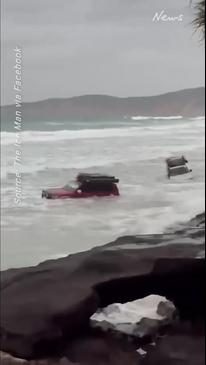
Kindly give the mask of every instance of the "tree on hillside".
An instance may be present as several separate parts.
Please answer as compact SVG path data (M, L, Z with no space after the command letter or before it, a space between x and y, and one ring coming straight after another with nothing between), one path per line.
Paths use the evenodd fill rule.
M197 4L195 6L195 18L193 22L194 25L196 30L200 31L204 38L205 38L205 0L199 0Z

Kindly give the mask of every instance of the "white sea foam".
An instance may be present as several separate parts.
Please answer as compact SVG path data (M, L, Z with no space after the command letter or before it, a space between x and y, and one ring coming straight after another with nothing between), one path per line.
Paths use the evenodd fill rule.
M153 233L161 233L174 223L184 222L196 214L204 210L204 149L205 145L204 132L205 124L203 118L195 121L178 120L138 122L128 122L117 124L111 128L105 127L107 123L100 129L99 125L87 122L87 130L84 123L78 125L78 130L36 131L24 131L22 149L22 183L24 195L22 210L17 210L14 203L14 188L15 178L13 162L14 156L14 133L2 132L2 151L5 156L2 167L1 182L2 203L4 211L5 219L8 223L4 228L4 236L2 268L34 264L48 257L53 257L87 249L94 246L106 243L122 235ZM78 171L111 173L120 178L119 190L121 194L119 198L57 201L45 201L41 199L41 190L48 187L61 186L74 179ZM193 170L193 179L185 178L175 178L168 181L166 174L165 158L170 156L184 154L188 159Z
M25 131L21 133L22 139L22 144L26 143L53 142L71 140L100 139L118 137L132 137L139 134L141 131L142 135L144 134L148 134L148 127L131 127L127 128L116 128L94 129L70 130L46 131ZM2 145L7 145L14 144L16 136L14 132L2 132L1 137ZM153 133L160 132L153 128Z
M190 120L197 121L205 121L205 116L198 116L200 117L196 117L190 118Z
M155 117L152 119L157 120L178 120L183 119L183 116L170 116L168 117Z
M149 116L132 116L131 119L134 120L140 121L141 120L179 120L185 118L182 116L159 116L155 117Z
M22 139L22 143L30 143L49 142L53 142L71 140L75 140L80 139L78 140L91 139L98 139L118 137L133 137L134 135L139 133L138 127L132 127L127 129L121 128L96 129L81 130L75 131L71 130L51 131L48 132L44 131L25 131L21 133ZM15 142L15 133L11 132L2 132L2 145L13 145Z
M148 116L149 117L145 116L132 116L131 119L137 121L142 121L140 120L144 121L142 120L148 120L152 119L152 118Z
M197 127L204 127L203 121L198 119L199 124L195 124L194 129L186 122L182 123L181 126L176 124L172 125L163 125L165 124L157 125L149 124L137 126L132 126L126 127L126 125L123 127L96 129L67 130L49 131L23 131L21 134L22 140L22 144L27 143L52 142L72 140L99 139L119 137L121 138L130 137L137 137L141 134L142 137L147 136L150 134L160 134L161 130L163 135L167 130L169 134L172 130L178 132L178 134L185 133L185 128L192 131L190 133L198 132ZM11 145L15 143L16 134L12 132L1 132L1 142L2 146Z

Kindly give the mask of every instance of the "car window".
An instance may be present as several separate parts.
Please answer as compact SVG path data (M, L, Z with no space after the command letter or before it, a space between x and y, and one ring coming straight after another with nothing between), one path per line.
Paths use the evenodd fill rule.
M64 189L71 191L75 191L78 187L78 184L74 183L70 184L66 184L64 187Z

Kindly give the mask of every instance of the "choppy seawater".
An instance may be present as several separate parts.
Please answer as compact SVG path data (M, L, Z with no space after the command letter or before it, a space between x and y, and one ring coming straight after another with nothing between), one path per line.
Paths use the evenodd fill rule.
M185 221L204 210L204 170L205 122L203 117L189 120L172 118L168 119L137 119L130 122L86 122L44 123L28 124L22 133L22 179L23 204L19 208L15 203L15 171L14 167L15 151L15 131L1 132L2 155L1 182L2 207L1 234L1 268L32 265L49 258L53 258L73 252L82 251L94 246L104 244L122 235L153 233L160 233L173 224ZM47 201L41 199L41 188L62 186L82 171L89 172L98 172L115 174L120 180L119 188L122 196L116 198L99 198L80 200ZM189 160L193 171L192 176L177 177L169 181L166 176L165 157L183 153Z

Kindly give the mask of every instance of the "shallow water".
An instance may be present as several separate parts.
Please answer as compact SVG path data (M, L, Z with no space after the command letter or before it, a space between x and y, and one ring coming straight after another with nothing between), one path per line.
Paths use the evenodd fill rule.
M10 131L1 131L2 155L1 191L2 195L2 216L1 265L2 269L13 267L32 265L49 258L54 258L73 252L85 250L96 245L104 244L122 235L153 233L161 233L170 225L187 220L204 210L204 147L205 143L204 136L205 123L203 117L192 120L178 119L151 119L143 120L139 118L130 122L92 122L36 123L36 131L33 124L28 124L21 134L22 140L21 146L22 152L21 170L23 177L22 183L23 201L21 208L15 204L15 170L14 166L15 152L15 133ZM119 188L122 196L115 198L109 198L77 200L49 201L41 199L41 188L61 186L74 179L79 171L108 173L115 174L120 180ZM175 177L169 181L166 176L165 158L183 153L189 160L193 171L192 176Z

